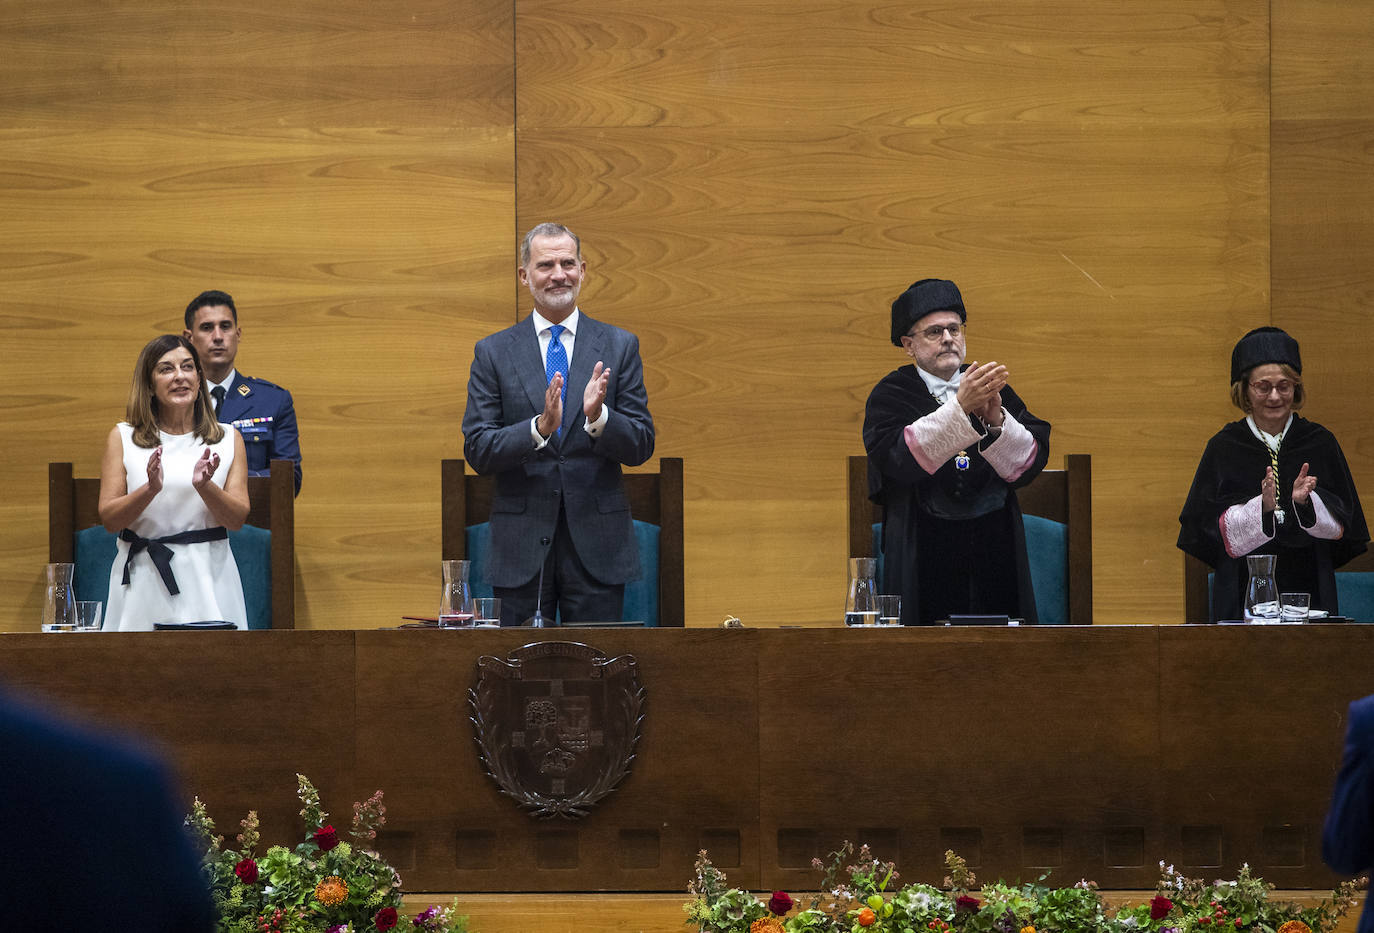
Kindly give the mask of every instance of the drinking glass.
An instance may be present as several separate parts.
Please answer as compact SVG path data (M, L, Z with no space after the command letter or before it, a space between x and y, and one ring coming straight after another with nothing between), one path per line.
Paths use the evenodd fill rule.
M1280 595L1281 615L1281 621L1285 623L1301 623L1307 621L1310 607L1310 593L1284 593Z
M877 598L878 620L878 626L900 626L901 597L897 595L879 595Z
M478 627L499 627L501 623L501 599L492 597L481 597L473 600L473 622Z
M89 601L83 600L75 602L75 627L77 631L98 631L101 626L103 611L103 603L99 601Z

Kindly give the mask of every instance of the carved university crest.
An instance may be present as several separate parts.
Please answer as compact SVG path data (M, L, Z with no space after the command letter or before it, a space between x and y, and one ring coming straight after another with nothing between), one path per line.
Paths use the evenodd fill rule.
M593 647L575 642L538 642L515 649L505 660L486 655L477 659L478 681L469 694L470 718L483 765L500 789L537 817L582 818L627 775L641 731L645 691L638 681L635 657L626 655L610 659Z

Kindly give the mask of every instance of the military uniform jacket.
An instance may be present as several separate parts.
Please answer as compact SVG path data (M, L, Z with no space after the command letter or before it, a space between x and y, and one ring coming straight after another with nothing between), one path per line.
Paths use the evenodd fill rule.
M223 402L219 416L220 422L232 424L243 437L247 458L248 475L265 476L270 474L270 462L275 459L291 460L294 464L295 490L299 493L302 481L301 456L292 396L289 391L268 381L246 376L236 371L233 381Z

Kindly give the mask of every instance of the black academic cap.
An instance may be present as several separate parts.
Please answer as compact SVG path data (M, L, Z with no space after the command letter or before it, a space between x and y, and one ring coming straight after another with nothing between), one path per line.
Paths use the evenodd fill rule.
M967 321L966 311L958 288L952 281L930 278L916 281L891 304L892 343L896 346L901 346L901 338L907 334L913 325L923 317L937 311L956 311L963 322Z
M1233 350L1231 361L1231 383L1239 382L1245 373L1257 366L1272 363L1289 365L1300 375L1302 368L1298 342L1279 327L1266 326L1251 330L1240 339Z

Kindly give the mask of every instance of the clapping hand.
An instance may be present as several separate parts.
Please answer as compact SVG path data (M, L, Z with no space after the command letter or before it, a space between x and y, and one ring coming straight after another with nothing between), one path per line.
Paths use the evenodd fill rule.
M198 490L211 480L220 463L220 456L208 447L196 462L193 469L192 486Z
M549 438L560 428L562 420L562 397L563 377L562 373L555 373L547 387L544 408L536 424L536 428L542 438Z
M1266 474L1261 486L1262 500L1262 511L1271 513L1276 507L1276 483L1275 472L1272 466L1266 469Z
M596 362L592 376L584 391L584 415L589 423L595 422L601 416L601 411L608 389L608 382L612 371L600 361Z
M1295 505L1304 504L1308 501L1310 495L1317 485L1317 478L1308 474L1309 464L1304 462L1299 474L1294 482L1291 500Z
M155 496L161 489L163 485L162 452L162 447L158 446L148 458L146 469L148 487Z
M997 423L1000 423L1000 390L1007 385L1008 375L1006 367L993 361L986 364L971 363L961 378L956 398L966 413L983 415L985 420L989 420L985 413L991 411L990 406L995 406L997 413Z

